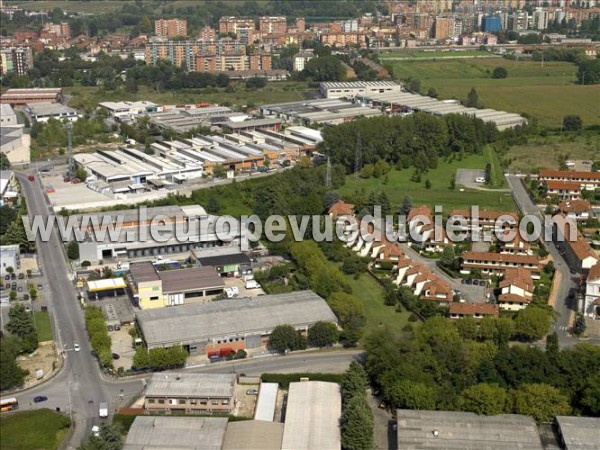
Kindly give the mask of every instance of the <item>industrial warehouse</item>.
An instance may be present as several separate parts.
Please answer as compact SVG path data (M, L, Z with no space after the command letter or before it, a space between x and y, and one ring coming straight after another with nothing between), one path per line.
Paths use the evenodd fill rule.
M311 291L299 291L292 293L262 296L255 299L246 298L231 300L224 300L178 308L164 308L141 311L137 313L137 319L141 334L149 349L177 345L183 345L191 355L202 354L227 354L238 350L264 347L272 330L278 325L289 324L299 331L306 332L310 326L319 321L337 323L336 317L323 299Z

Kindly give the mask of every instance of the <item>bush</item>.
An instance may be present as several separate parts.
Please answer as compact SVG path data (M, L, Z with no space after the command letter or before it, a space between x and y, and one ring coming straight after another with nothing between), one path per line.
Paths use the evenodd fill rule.
M493 70L492 77L492 78L497 79L502 79L507 78L508 74L507 70L503 67L497 67Z
M319 348L328 347L334 344L339 338L339 333L335 324L321 321L315 323L308 331L308 343L310 346Z
M99 360L102 367L112 367L111 347L112 343L110 336L108 334L108 328L106 324L102 310L97 307L88 306L85 310L84 314L87 332L90 339L91 345Z

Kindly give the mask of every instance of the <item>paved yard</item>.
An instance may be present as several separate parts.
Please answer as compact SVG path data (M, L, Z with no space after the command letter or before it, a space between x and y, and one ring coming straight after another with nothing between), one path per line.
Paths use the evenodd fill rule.
M463 186L469 188L478 189L486 186L482 183L475 183L476 178L481 177L485 177L485 171L480 169L458 169L456 175L456 186Z
M247 395L246 392L250 389L259 389L259 385L255 384L235 384L235 396L237 401L234 412L234 416L253 418L257 399L258 396L254 395Z
M135 351L132 344L132 338L129 334L129 330L133 327L130 325L125 325L118 331L108 332L112 340L112 352L120 355L120 359L112 361L115 369L122 367L126 370L131 368Z

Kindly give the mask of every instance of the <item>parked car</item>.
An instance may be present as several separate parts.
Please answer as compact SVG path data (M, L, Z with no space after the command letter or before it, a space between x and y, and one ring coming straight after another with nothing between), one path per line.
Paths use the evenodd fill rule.
M25 278L25 274L21 272L20 274L19 272L18 279L20 279L21 280Z
M99 437L100 435L100 427L96 425L94 425L91 430L91 434L96 437Z
M29 181L34 181L35 179L36 178L32 175L30 175L27 177Z
M11 289L16 290L17 287L17 283L16 282L12 282L11 285Z
M221 357L217 355L214 355L209 357L210 362L213 363L221 361L222 358Z
M7 275L6 274L4 278L5 280L6 281L10 281L10 275L8 274Z
M475 180L476 183L485 183L485 178L483 177L477 177Z
M253 388L252 389L248 389L246 392L247 395L258 395L258 390Z
M40 403L48 400L48 397L46 396L40 395L33 398L34 403Z
M17 276L14 272L10 274L10 279L12 280L16 280L17 278Z
M79 344L75 342L73 345L73 347L75 352L79 352L80 350L80 346Z
M40 282L37 286L37 290L43 290L43 286Z
M117 360L120 359L120 355L116 353L112 353L112 355L111 355L113 360Z
M21 286L19 286L17 290L19 291L17 292L23 292L23 287Z
M467 279L466 282L466 284L470 285L473 284L473 280L471 279Z

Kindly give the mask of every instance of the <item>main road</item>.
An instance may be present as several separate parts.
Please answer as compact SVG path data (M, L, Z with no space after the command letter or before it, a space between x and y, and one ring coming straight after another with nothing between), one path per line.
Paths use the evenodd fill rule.
M572 273L570 268L562 256L556 245L551 239L545 242L548 251L554 262L555 268L560 278L558 284L555 288L556 300L554 306L557 316L554 323L554 329L557 333L562 344L572 344L577 341L567 331L572 324L570 319L576 310L576 298L573 294L577 291L577 285L576 280ZM533 202L528 193L520 178L510 174L507 178L515 200L523 215L529 215L537 217L544 225L544 218L538 206Z
M102 376L88 340L82 311L72 283L72 277L60 239L55 228L46 243L36 236L36 246L41 269L46 276L50 310L54 319L53 330L58 349L64 356L63 367L56 376L37 386L17 394L21 409L31 409L45 407L53 409L58 408L71 416L74 427L74 431L68 443L69 448L76 449L86 437L92 426L101 422L98 413L99 403L108 402L113 412L120 404L140 394L143 389L142 376L118 380L107 379ZM336 351L332 352L310 352L285 356L276 356L187 368L195 372L262 374L268 372L344 372L351 360L359 355L360 351ZM38 179L30 181L27 173L16 173L22 187L22 192L26 199L30 219L38 215L46 221L51 212ZM37 404L32 399L39 395L47 396L48 401ZM79 343L80 351L74 351L74 343Z

